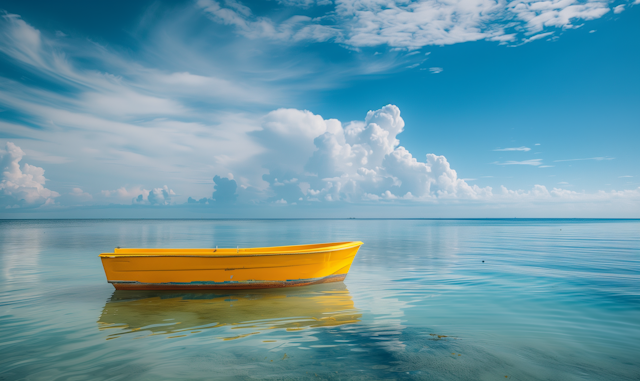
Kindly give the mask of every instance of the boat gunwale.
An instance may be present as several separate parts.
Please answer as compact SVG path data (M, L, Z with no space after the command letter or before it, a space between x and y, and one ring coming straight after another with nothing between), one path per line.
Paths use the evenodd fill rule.
M350 241L332 246L328 245L327 248L333 248L328 250L324 248L316 251L305 251L299 252L293 251L253 253L241 253L215 254L211 253L195 254L179 254L172 252L165 254L160 253L146 254L143 253L139 254L125 253L121 254L115 253L102 253L98 256L105 259L133 257L135 258L166 257L186 258L188 257L197 258L234 258L249 257L268 256L297 255L320 254L339 251L362 246L364 242L358 241ZM311 244L307 245L295 245L285 246L265 247L264 249L279 248L290 248L298 246L311 246L320 244ZM212 249L178 249L148 249L151 250L214 250ZM238 250L248 250L262 249L264 248L244 248ZM232 248L220 248L219 250L235 250ZM135 248L126 248L136 250L146 250Z

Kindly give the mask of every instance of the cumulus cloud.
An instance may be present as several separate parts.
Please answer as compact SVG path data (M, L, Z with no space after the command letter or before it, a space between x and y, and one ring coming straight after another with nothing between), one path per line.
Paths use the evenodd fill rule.
M226 178L218 175L214 176L213 180L214 186L214 191L211 198L206 197L198 199L192 197L188 197L187 204L200 205L234 205L238 199L239 191L246 198L242 201L247 201L254 202L258 200L254 199L250 199L252 195L260 198L256 193L256 188L244 186L239 188L237 183L234 179L233 174L229 173ZM277 178L275 186L285 184L277 183Z
M61 196L56 192L44 187L46 180L43 168L30 165L25 163L20 167L20 162L25 155L22 149L11 142L7 142L5 151L0 159L0 167L2 174L0 185L0 190L5 197L5 201L13 205L23 204L28 205L32 205L53 204L56 197Z
M263 151L242 164L248 168L259 168L263 172L260 181L244 181L240 187L229 173L227 178L214 176L215 190L211 199L188 199L191 204L211 204L216 200L259 203L266 202L283 205L292 205L296 203L357 202L449 202L453 200L476 200L488 202L558 201L562 200L589 201L621 196L611 194L595 195L555 188L548 190L544 185L536 185L532 190L512 190L502 187L495 193L492 188L468 184L452 167L445 156L429 153L421 161L400 144L399 136L406 126L398 108L392 104L368 112L364 119L344 123L334 119L326 119L307 110L279 109L271 112L262 118L261 129L248 133ZM543 167L541 158L532 160L495 162L500 165L525 165ZM528 151L528 147L498 149L505 151ZM636 197L636 191L624 193L625 197Z
M133 199L137 199L141 194L144 200L146 200L149 194L149 190L143 189L142 187L138 186L127 188L123 186L115 190L104 190L100 192L104 197L111 198L117 198L123 200L127 200L132 201Z
M155 188L148 193L147 200L151 205L169 205L171 200L171 196L176 196L175 192L167 187L165 184L162 188Z
M268 104L277 93L248 85L265 72L240 82L232 77L224 80L184 65L192 57L167 65L171 71L130 64L130 60L106 47L83 45L75 51L32 27L17 15L0 15L0 50L7 58L65 90L52 92L51 87L6 80L0 90L1 107L29 116L29 123L0 121L0 127L8 136L20 136L29 158L60 164L80 178L90 178L99 189L111 189L116 172L118 184L181 184L191 190L200 187L197 200L190 198L190 203L288 202L321 202L377 200L382 202L427 201L468 199L497 200L501 193L468 184L460 178L444 156L432 154L416 158L400 144L398 136L405 127L399 109L391 105L369 112L364 119L346 123L322 117L306 110L280 109L263 115L204 110L208 107L190 107L188 100L216 104L231 99ZM453 43L452 32L462 39L469 29L445 26L464 22L464 17L445 18L411 34L405 32L422 22L407 14L407 23L396 27L397 35L390 30L409 7L426 7L428 1L413 4L389 2L389 24L371 23L370 32L379 44L409 48L435 43ZM342 13L335 13L334 18L292 18L286 28L268 19L259 17L237 2L228 1L224 3L202 2L200 10L225 19L224 23L244 28L250 37L259 38L262 26L275 39L297 39L320 40L312 33L299 33L311 23L328 23L340 19ZM44 187L44 169L26 164L20 167L18 163L24 152L3 155L3 163L20 155L8 172L17 179L31 178L20 185L3 174L1 193L9 205L51 203L59 194ZM94 195L99 201L163 205L175 203L179 196L166 186L155 188L128 186ZM342 8L348 1L338 1L340 12L354 12L353 29L347 23L331 26L339 31L332 38L353 47L357 33L363 46L368 46L361 10L369 6L372 20L379 20L379 13L388 11L378 3L366 1ZM491 31L491 40L514 41L499 28ZM543 2L530 9L561 9L567 4ZM81 68L98 58L107 72ZM231 172L237 176L216 177L211 195L211 175ZM543 166L540 160L501 163ZM530 40L545 33L533 34L520 24L521 32ZM92 196L78 188L69 195L78 198ZM488 38L486 30L479 27L476 38ZM442 4L442 15L447 16L446 8L463 4ZM569 159L572 160L608 160L612 158ZM547 193L527 191L530 197ZM68 150L70 143L82 149ZM497 16L486 13L487 20ZM97 177L95 173L111 174ZM468 11L474 12L471 2Z
M397 137L403 130L405 125L398 107L389 105L375 111L369 111L363 121L353 121L344 125L335 119L326 120L306 110L284 109L274 111L265 117L262 130L254 134L260 144L274 148L259 157L259 161L268 172L263 179L269 183L274 200L296 201L301 199L309 201L322 200L327 201L394 200L403 198L417 200L443 197L450 198L476 198L490 193L490 189L471 186L459 178L444 156L428 154L423 162L415 158L408 150L401 146Z
M218 203L232 203L236 201L237 197L237 184L231 175L227 178L221 177L217 175L213 179L215 184L214 189L215 189L212 195L212 200Z
M169 205L171 202L171 197L177 195L173 190L169 189L167 185L164 186L150 190L145 189L140 186L126 187L122 187L115 190L105 190L101 191L102 196L113 199L115 201L121 203L159 205Z
M391 203L414 202L441 203L467 201L489 203L554 202L596 202L616 199L633 200L640 199L640 189L620 192L587 193L558 188L549 189L540 183L529 190L483 187L469 184L457 174L445 156L429 153L421 161L401 145L399 137L406 126L398 107L393 105L389 105L367 113L364 119L343 123L334 119L325 119L307 110L287 109L276 110L264 116L261 129L251 133L257 145L265 147L264 152L248 160L248 166L262 168L265 172L261 179L267 184L263 188L250 183L233 189L240 199L246 200L246 191L251 190L254 202L264 201L284 205L336 202L367 203ZM500 165L526 165L538 167L550 167L542 164L542 158L532 160L495 162ZM506 151L528 151L528 146L500 149ZM216 177L216 186L226 179Z
M85 192L80 188L76 188L78 187L72 189L72 190L69 194L75 198L76 198L80 200L89 200L94 199L92 195L86 192Z

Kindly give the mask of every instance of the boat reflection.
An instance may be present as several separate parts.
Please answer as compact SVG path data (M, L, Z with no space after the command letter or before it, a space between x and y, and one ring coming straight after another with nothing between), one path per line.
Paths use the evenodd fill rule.
M98 322L100 330L113 330L106 340L141 331L148 332L152 335L164 335L169 334L173 337L180 337L210 329L223 328L220 333L226 336L218 338L225 340L231 340L274 329L285 329L290 332L311 328L336 326L359 322L361 315L355 306L346 286L341 282L293 288L207 292L129 291L115 291L104 307Z

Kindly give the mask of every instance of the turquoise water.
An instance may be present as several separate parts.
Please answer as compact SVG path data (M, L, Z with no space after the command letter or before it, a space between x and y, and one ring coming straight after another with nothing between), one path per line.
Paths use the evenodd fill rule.
M0 380L125 380L288 379L571 380L640 380L640 221L566 220L280 220L270 221L66 220L62 221L0 221ZM364 243L345 282L289 289L178 293L172 292L117 292L107 283L97 255L116 247L231 247L313 243L362 239Z

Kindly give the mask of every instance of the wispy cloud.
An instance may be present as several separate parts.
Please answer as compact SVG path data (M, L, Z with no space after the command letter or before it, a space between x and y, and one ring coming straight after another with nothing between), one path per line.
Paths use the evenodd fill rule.
M540 166L542 163L542 159L529 159L531 160L517 161L496 162L492 163L494 164L499 165L523 165L536 166Z
M626 5L622 4L617 6L613 8L614 14L618 14L624 11L625 10L625 6Z
M634 176L628 175L622 175L624 176L619 176L619 178L631 178Z
M520 45L535 41L552 35L555 33L553 32L545 32L547 33L542 33L534 35L532 37L524 39Z
M445 156L429 154L421 161L400 145L398 136L405 128L398 107L389 105L367 113L365 119L342 123L304 110L275 108L293 98L290 88L298 86L301 78L326 78L308 67L279 70L243 66L231 71L208 56L182 50L186 39L176 38L172 28L160 35L176 40L155 40L156 45L167 42L163 49L149 43L149 56L168 58L168 62L133 60L121 51L67 36L60 43L49 33L39 31L15 15L0 16L0 50L8 64L42 79L41 83L4 78L0 90L0 106L26 116L23 120L2 119L0 129L25 148L11 147L13 153L3 158L12 168L4 171L0 188L16 200L24 199L31 205L53 203L67 196L87 202L94 199L153 205L168 205L187 197L211 194L211 189L205 189L213 174L225 174L237 184L238 200L249 202L285 202L289 205L302 200L324 202L360 200L369 196L383 200L437 201L450 199L489 200L494 196L491 188L467 184L450 165ZM45 183L44 168L19 163L25 153L32 159L64 168L65 172L76 176L65 191ZM304 25L320 20L297 19L270 32L277 39L323 41L317 35L321 30L304 30ZM252 16L251 10L234 2L234 16L221 11L216 17L230 17L219 22L258 34L260 17ZM381 40L372 43L410 48L434 42L437 36L418 41L405 34L396 41L380 34ZM505 197L554 197L564 192L538 187L528 192L506 190ZM260 42L250 42L240 58L221 52L214 52L234 64L249 61ZM546 168L541 159L493 163L499 165L526 165ZM514 147L495 151L529 151L529 147ZM391 67L382 59L373 72ZM346 33L331 38L352 38L357 35ZM354 41L353 45L369 46L367 40ZM402 2L397 10L403 12L409 8ZM430 72L439 73L443 68L432 67ZM558 160L610 160L614 158ZM495 34L495 41L509 41ZM99 67L86 62L100 62Z
M579 161L584 161L591 160L600 161L613 160L616 158L608 157L594 157L592 158L588 158L570 159L554 160L554 162L560 162Z
M527 147L523 146L522 147L508 148L502 148L494 149L493 151L530 151L531 149Z
M565 2L546 3L530 0L519 0L509 3L478 0L473 0L472 5L462 2L452 2L446 3L429 0L410 2L401 0L393 1L374 1L346 0L336 1L335 7L323 7L325 13L314 13L312 18L301 13L278 22L265 16L257 16L247 7L228 1L225 5L213 0L199 0L196 5L215 22L234 27L237 33L252 39L262 38L289 41L333 41L342 45L356 48L383 45L412 49L430 45L447 45L471 41L486 40L517 45L541 39L554 33L555 28L564 30L579 27L574 24L599 18L610 11L609 3L603 0L596 0L583 3Z
M434 74L437 74L442 72L443 70L443 68L439 67L432 67L428 69L430 70L429 71Z

